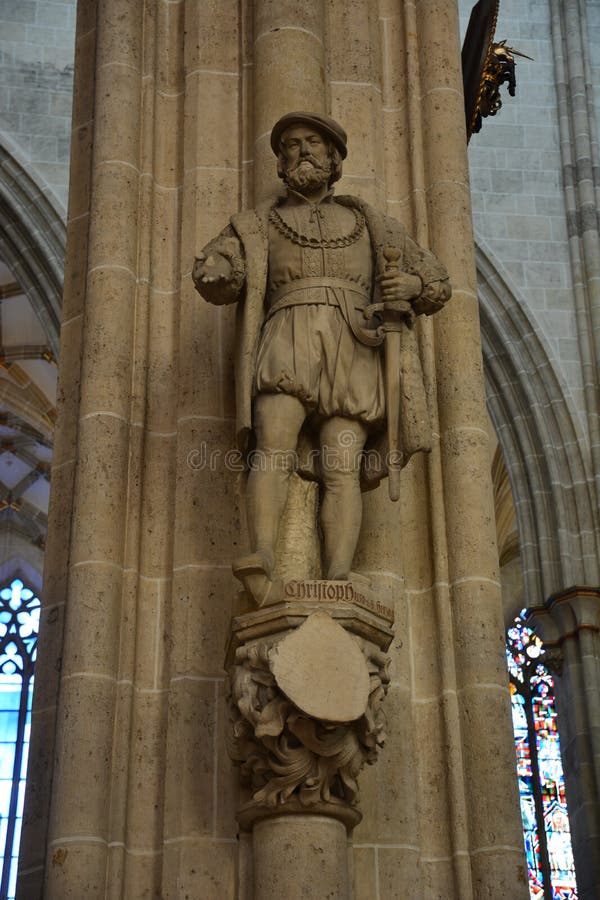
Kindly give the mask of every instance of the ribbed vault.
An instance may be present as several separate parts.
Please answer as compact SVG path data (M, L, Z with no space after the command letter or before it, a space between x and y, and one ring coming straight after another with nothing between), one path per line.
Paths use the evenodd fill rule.
M58 349L64 261L65 229L61 214L50 201L44 188L37 184L16 155L0 143L0 560L5 562L12 557L23 562L26 545L32 549L41 573L41 551L45 545L51 454L56 409L56 358Z
M598 584L597 514L594 505L585 438L572 413L572 402L554 367L542 334L508 276L492 258L490 253L477 246L476 251L483 351L489 412L502 449L514 497L519 534L526 604L530 607L540 605L548 595L574 583Z
M66 237L65 225L60 211L56 209L44 190L38 185L13 153L9 150L0 135L0 256L5 262L26 294L48 338L49 347L54 355L58 355L60 319Z

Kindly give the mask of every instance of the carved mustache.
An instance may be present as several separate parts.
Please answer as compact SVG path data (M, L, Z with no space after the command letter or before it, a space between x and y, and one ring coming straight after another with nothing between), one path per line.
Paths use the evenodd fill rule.
M310 156L302 156L292 167L288 167L288 171L292 172L297 170L302 163L307 162L311 164L317 170L325 172L329 170L329 165L327 164L324 165L319 163L314 157Z

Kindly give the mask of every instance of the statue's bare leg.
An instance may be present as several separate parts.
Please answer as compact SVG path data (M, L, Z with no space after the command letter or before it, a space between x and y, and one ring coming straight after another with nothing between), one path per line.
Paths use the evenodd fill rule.
M256 398L254 406L254 424L257 446L251 457L251 466L247 487L247 505L250 539L253 552L263 561L265 573L270 577L273 572L275 561L275 549L279 527L286 503L290 476L295 466L298 436L306 415L305 407L299 399L290 395L280 394L261 394Z
M360 486L360 474L361 456L367 437L367 430L359 421L333 416L323 424L320 433L322 472L324 492L321 508L321 523L324 540L324 566L326 579L348 579L359 535L362 518L362 500Z

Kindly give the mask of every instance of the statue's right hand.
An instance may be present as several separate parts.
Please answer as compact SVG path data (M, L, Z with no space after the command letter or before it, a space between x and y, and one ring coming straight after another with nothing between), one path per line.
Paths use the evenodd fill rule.
M195 260L192 272L192 278L199 289L204 285L211 284L217 282L227 282L231 280L233 274L233 270L231 264L226 258L219 254L206 256L201 252Z

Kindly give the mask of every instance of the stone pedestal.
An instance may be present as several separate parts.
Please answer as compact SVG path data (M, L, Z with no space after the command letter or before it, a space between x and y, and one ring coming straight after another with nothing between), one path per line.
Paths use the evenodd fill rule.
M367 584L337 581L292 581L279 584L271 604L233 618L226 663L230 681L230 709L232 716L228 751L241 770L241 778L249 797L237 812L241 830L253 831L255 900L287 896L314 896L315 883L324 897L349 898L346 837L360 821L358 775L365 764L374 764L385 739L382 705L389 685L389 660L385 653L392 639L393 612L375 598Z
M554 658L553 672L556 688L557 718L559 729L579 896L580 900L591 900L599 895L600 889L600 670L598 664L600 657L600 589L586 586L574 586L550 597L543 607L528 610L527 619Z

